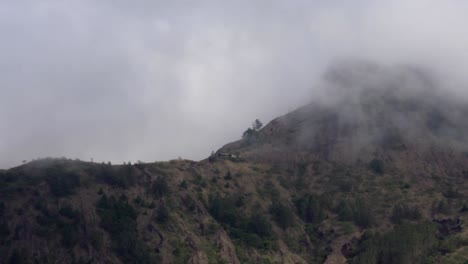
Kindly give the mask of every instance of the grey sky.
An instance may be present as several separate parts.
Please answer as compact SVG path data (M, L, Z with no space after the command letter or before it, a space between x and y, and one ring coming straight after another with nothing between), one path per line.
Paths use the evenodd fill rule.
M458 96L467 96L463 83L467 83L468 55L468 2L449 0L440 1L404 0L380 1L275 1L271 0L227 1L157 1L91 0L87 1L31 0L2 0L0 6L0 169L18 165L24 159L52 156L119 162L140 160L149 161L177 158L202 159L225 143L238 139L246 127L257 117L265 122L323 94L317 80L330 62L343 57L359 57L387 64L401 63L420 64L433 68L447 82L446 87Z

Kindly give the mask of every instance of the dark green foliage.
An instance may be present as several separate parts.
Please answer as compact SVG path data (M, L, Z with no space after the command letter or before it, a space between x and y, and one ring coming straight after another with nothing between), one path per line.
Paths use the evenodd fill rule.
M174 259L174 263L177 264L182 264L189 263L189 260L192 254L190 247L184 243L178 242L180 243L177 243L175 248L173 252L172 252Z
M242 212L239 208L243 203L242 199L237 198L233 196L227 197L222 197L218 195L211 195L209 201L209 212L217 221L225 225L230 235L241 241L248 246L255 247L261 249L268 249L272 247L272 241L276 238L274 238L271 224L266 217L266 216L258 212L245 219Z
M78 210L74 210L69 204L64 206L59 209L59 214L65 218L61 218L56 215L55 216L51 215L43 220L50 222L45 225L49 225L48 229L52 229L51 223L55 223L55 225L62 237L61 241L63 246L70 248L74 246L79 242L80 238L80 213ZM40 219L37 220L40 221Z
M270 212L273 216L273 218L276 222L282 229L286 229L294 224L294 217L293 213L291 209L278 202L274 202L271 206L270 208Z
M102 195L104 193L102 188L100 188L98 192L99 195Z
M437 202L436 200L432 206L432 213L437 214L437 213L441 214L445 214L447 215L451 213L452 211L452 204L450 201L450 200L445 199L441 199L441 200Z
M253 122L252 127L255 131L259 131L262 127L263 126L262 122L258 119L257 119Z
M66 247L70 248L77 244L79 242L80 236L79 232L78 225L74 223L61 223L59 226L61 232L62 238L61 243Z
M250 218L246 226L248 231L249 231L258 235L261 237L269 237L273 235L272 227L265 215L258 213L254 213Z
M24 249L18 250L19 249L15 249L9 259L8 263L11 264L26 264L30 263L28 260L26 253Z
M313 246L311 254L312 260L315 260L311 263L324 263L328 255L332 252L332 248L330 247L330 243L331 239L335 236L334 231L330 230L325 230L320 227L320 225L314 224L306 224L305 231Z
M308 164L302 162L297 165L297 173L299 177L304 176L307 170L307 168Z
M263 188L259 186L257 186L257 192L263 197L270 198L268 199L274 200L278 199L280 191L279 193L279 191L275 184L270 180L268 180L263 184Z
M392 264L396 263L403 264L408 264L427 263L428 257L434 252L434 248L438 242L436 236L436 228L434 224L430 222L424 222L416 224L405 223L395 226L394 229L383 235L377 234L374 235L370 234L365 235L359 246L355 256L350 263L371 263Z
M229 170L224 177L225 180L231 180L232 178L231 172Z
M390 218L393 223L399 224L404 220L418 220L421 218L421 214L420 210L416 207L410 207L405 204L398 204L393 207L393 209L392 214Z
M89 238L91 242L91 245L98 251L99 251L103 248L104 244L104 240L103 238L104 234L102 232L95 230L90 233L90 237Z
M181 187L179 188L186 189L188 188L188 184L186 180L183 180L180 184L179 186Z
M239 210L236 205L236 199L233 197L222 197L218 195L215 196L211 196L209 200L209 211L212 216L218 221L224 224L231 226L238 226L240 221L241 212Z
M245 140L249 141L249 143L253 142L254 141L258 138L258 132L251 128L249 128L243 133L242 138Z
M19 175L15 173L11 172L6 172L0 175L0 181L6 184L13 183L19 180Z
M341 201L338 205L335 210L338 215L338 219L341 221L352 221L357 225L364 228L370 227L374 222L374 217L371 211L369 206L363 199L357 198L358 199L345 200Z
M369 169L375 173L378 174L383 174L385 169L384 162L382 160L378 159L373 159L369 164Z
M127 198L124 195L117 199L113 196L109 198L103 194L97 204L97 211L101 218L101 226L111 235L112 241L112 248L121 258L126 263L153 263L153 258L144 244L138 239L136 217L137 219L137 212L128 202Z
M192 181L194 184L203 188L207 187L207 183L206 181L201 175L197 174L196 174L193 179Z
M2 218L5 212L5 206L4 202L0 202L0 219Z
M46 172L47 174L46 180L49 185L51 193L57 197L61 197L73 194L76 188L80 186L80 178L78 174L64 170L63 168L56 166L48 168Z
M133 170L133 166L129 165L124 165L120 167L116 168L113 167L109 164L100 164L95 173L97 179L103 182L113 186L117 186L123 188L127 188L136 185L136 176Z
M440 243L438 249L438 251L445 255L445 254L454 252L460 248L463 247L468 246L468 239L464 238L460 236L451 236L444 238Z
M169 219L169 211L167 207L163 204L159 206L156 213L156 220L157 222L162 224L167 223L167 222Z
M447 191L446 191L442 194L448 199L456 199L463 198L463 194L461 193L456 189L452 186L450 186Z
M159 176L155 181L152 186L152 192L157 198L161 198L168 194L170 190L169 191L169 186L167 180L168 179L164 176Z
M263 125L260 120L256 119L252 125L252 127L247 129L243 134L242 137L248 144L252 144L260 140L260 134L259 132L261 128Z
M2 244L5 238L9 236L11 232L10 233L8 222L5 216L5 204L2 202L0 202L0 245Z
M325 219L325 210L320 198L318 196L311 194L307 194L294 201L298 214L306 223L319 223Z
M64 216L70 219L72 219L76 221L79 221L79 217L80 215L78 210L74 210L72 206L68 204L60 208L59 213Z
M136 205L140 206L144 206L145 202L140 196L137 196L137 197L133 199L133 201Z

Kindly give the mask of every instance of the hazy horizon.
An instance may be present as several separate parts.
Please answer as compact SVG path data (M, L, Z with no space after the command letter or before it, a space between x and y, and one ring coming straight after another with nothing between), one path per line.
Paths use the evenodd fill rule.
M468 98L466 70L468 66L468 28L462 26L468 23L468 2L448 1L399 0L388 2L364 0L344 4L337 1L201 1L196 3L189 1L141 1L136 2L118 1L19 1L7 0L0 3L0 31L4 39L0 43L0 92L0 169L20 165L23 160L47 157L63 157L116 163L175 159L179 157L197 160L204 158L224 144L238 139L255 118L260 118L265 123L312 100L320 100L325 94L320 78L329 66L343 58L356 58L386 65L415 65L430 69L447 92L458 98Z

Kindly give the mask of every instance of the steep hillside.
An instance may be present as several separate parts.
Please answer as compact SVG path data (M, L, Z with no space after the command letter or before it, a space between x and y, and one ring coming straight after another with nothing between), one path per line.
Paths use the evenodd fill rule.
M387 68L365 63L333 67L325 76L325 87L331 95L269 122L265 127L248 129L241 140L228 144L204 161L177 160L166 162L118 165L100 164L63 159L41 159L0 173L0 263L347 263L465 263L468 258L468 140L468 107L440 93L435 83L421 71L409 67Z

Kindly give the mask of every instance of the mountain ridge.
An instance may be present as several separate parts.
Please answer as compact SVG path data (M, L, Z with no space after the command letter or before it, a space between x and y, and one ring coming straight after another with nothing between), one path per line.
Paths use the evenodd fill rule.
M468 207L468 142L466 137L468 110L466 106L440 94L435 83L420 71L403 67L390 68L364 63L332 67L325 78L331 97L323 98L273 120L260 129L250 129L241 140L226 144L210 157L199 162L180 159L164 162L112 165L64 159L42 159L0 172L0 255L5 256L0 263L304 263L463 263L468 257L468 232L466 226Z

